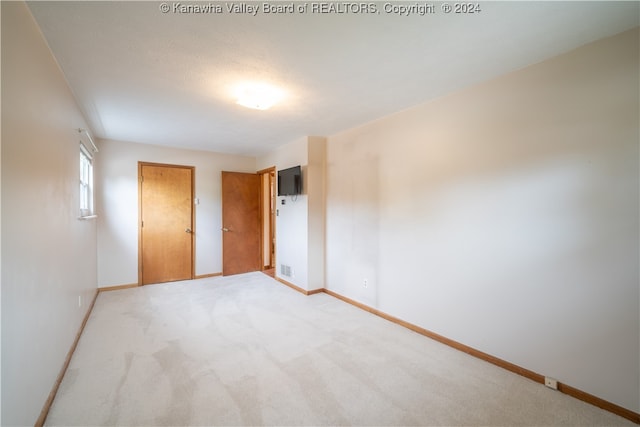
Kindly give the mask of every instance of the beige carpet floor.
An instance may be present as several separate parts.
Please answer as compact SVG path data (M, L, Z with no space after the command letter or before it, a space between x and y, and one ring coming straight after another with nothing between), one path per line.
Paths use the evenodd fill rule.
M515 426L519 425L634 426L631 422L455 350L322 293L305 297L259 272L242 275L178 282L100 293L45 424L49 425L193 426L198 425L334 425Z

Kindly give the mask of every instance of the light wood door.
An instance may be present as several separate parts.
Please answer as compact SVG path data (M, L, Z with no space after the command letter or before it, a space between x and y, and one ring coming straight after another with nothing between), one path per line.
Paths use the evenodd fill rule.
M276 200L276 189L275 170L269 173L270 209L270 214L268 219L269 223L270 245L269 244L270 260L269 268L275 268L275 255L276 239L275 228L276 220L275 222Z
M270 269L275 267L275 208L276 204L275 193L275 167L271 167L257 172L260 176L262 181L262 195L261 199L262 207L262 219L261 219L263 230L262 238L263 258L264 269Z
M223 275L230 275L261 270L262 261L261 216L260 209L261 183L260 176L256 174L229 172L222 172L222 218L223 226L222 230L223 242Z
M140 239L139 280L141 284L159 283L193 278L193 167L139 163L140 185Z

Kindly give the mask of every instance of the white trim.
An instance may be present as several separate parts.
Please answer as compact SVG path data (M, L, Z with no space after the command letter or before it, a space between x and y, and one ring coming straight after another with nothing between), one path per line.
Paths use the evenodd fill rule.
M99 151L90 134L87 129L79 128L77 129L79 133L83 133L84 132L86 134L89 141L91 145L91 149L95 152L94 153L100 152Z
M79 145L80 145L80 148L83 154L91 161L93 160L93 155L92 155L87 147L81 141Z
M87 218L94 215L94 196L93 159L87 148L81 143L79 144L80 150L79 156L80 164L79 188L80 206L79 218Z

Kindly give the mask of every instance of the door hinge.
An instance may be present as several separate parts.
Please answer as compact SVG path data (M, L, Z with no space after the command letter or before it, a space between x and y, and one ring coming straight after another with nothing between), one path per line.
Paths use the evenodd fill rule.
M144 221L141 221L141 227L144 227Z
M143 182L144 181L144 177L142 176L140 176L140 182Z

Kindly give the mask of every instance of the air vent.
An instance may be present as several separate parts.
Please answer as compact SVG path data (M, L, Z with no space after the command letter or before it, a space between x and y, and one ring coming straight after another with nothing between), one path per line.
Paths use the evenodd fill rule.
M291 276L291 267L283 264L281 264L281 275L283 275L289 277Z

